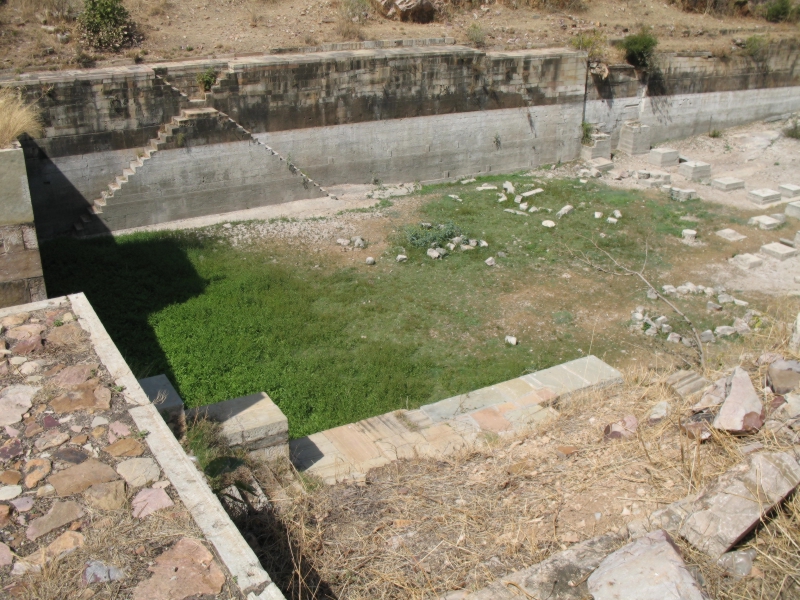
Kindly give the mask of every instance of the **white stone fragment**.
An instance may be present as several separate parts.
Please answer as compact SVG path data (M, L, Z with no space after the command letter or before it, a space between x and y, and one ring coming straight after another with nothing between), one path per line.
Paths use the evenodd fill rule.
M607 223L614 224L615 224L619 221L615 218L613 217L609 217L606 219Z
M514 194L515 192L515 188L513 184L509 181L505 181L503 185L503 189L506 193L510 194Z
M745 185L745 181L732 177L724 177L722 178L714 179L712 182L712 187L725 192L732 191L739 189L744 189Z
M541 193L545 191L541 188L536 188L536 189L524 192L521 195L526 198L527 198Z
M754 269L763 265L763 259L760 258L752 254L746 253L737 255L730 259L730 262L736 266L743 269L748 270Z
M495 266L496 262L494 258L493 257L489 257L484 261L486 265L491 267L494 266Z
M505 336L505 342L509 345L510 345L514 346L518 344L517 338L514 336L507 335L509 336Z
M542 222L542 226L543 226L547 228L551 228L555 227L555 222L551 220L546 220Z
M730 228L727 228L722 230L715 232L716 235L728 241L733 242L740 241L747 238L743 235Z
M748 199L755 204L762 205L780 201L781 197L781 193L767 188L763 188L749 191L747 195Z
M600 219L603 217L603 213L598 211L594 213L594 218L596 219Z
M569 214L574 210L573 206L568 204L563 207L556 213L556 217L560 219L561 218Z
M777 242L773 242L762 246L760 250L762 254L775 258L781 261L794 257L798 254L798 250Z
M763 230L772 230L778 227L781 223L777 220L772 217L765 215L761 215L750 218L748 221L748 225L752 226L756 226Z
M399 262L405 262L409 259L408 258L407 256L403 254L399 254L398 256L397 254L396 261Z

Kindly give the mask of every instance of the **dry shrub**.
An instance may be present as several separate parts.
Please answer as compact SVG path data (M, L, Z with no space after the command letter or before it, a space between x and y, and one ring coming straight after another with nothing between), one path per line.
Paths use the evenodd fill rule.
M361 41L365 39L362 29L362 25L367 19L372 11L372 7L368 0L341 0L339 6L336 27L337 34L341 36L343 40L356 40Z
M0 88L0 148L6 148L21 135L26 133L33 137L40 135L42 127L39 111L35 106L27 104L23 101L18 91L12 88Z
M569 535L585 540L610 531L624 531L627 523L698 490L743 459L742 446L757 441L768 451L791 450L792 441L766 431L740 438L717 432L705 443L694 442L681 433L678 424L696 398L682 400L664 384L668 372L644 367L627 372L623 385L597 390L589 390L558 402L559 418L537 431L510 437L487 436L481 445L455 455L399 461L369 472L363 484L325 486L304 480L305 489L284 471L284 488L272 497L292 550L280 552L275 544L261 549L274 562L282 555L283 586L290 598L440 598L450 590L476 590L512 572L529 567L563 548ZM737 547L757 549L756 576L739 581L725 575L715 562L678 539L685 559L703 581L710 597L724 599L797 598L800 591L800 498L796 493ZM709 357L708 379L715 380L736 364L745 367L756 382L763 381L766 367L757 365L757 357L765 351L785 353L789 331L784 321L764 316L759 330L737 343L717 344ZM603 440L603 426L630 413L641 423L636 437L610 442ZM671 416L658 424L647 424L647 416L654 405L665 400L670 403ZM787 316L793 308L781 305L770 314Z
M21 12L22 16L26 19L31 19L38 15L48 23L62 21L69 21L74 19L77 13L76 2L73 0L14 0L11 4Z

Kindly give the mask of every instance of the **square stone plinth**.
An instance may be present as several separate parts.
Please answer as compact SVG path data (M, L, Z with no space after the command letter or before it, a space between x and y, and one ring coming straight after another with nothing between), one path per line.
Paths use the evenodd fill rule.
M139 384L149 399L154 405L175 436L179 438L185 433L185 426L184 403L171 383L165 375L159 375L139 380Z
M754 226L758 226L761 230L772 230L776 228L781 225L780 221L770 216L764 215L760 215L752 218L748 220L748 225Z
M679 174L692 181L697 181L709 178L711 173L711 165L700 161L688 161L679 165Z
M648 156L648 161L649 163L659 167L666 167L677 166L679 162L679 156L678 151L670 148L657 148L651 150Z
M742 269L749 270L757 268L763 264L763 260L760 258L752 254L741 254L732 258L731 262Z
M748 199L754 203L760 205L762 205L780 201L781 197L780 193L770 189L762 188L763 189L751 190L747 195Z
M761 247L761 253L772 257L782 261L797 255L798 251L795 249L777 242L766 244Z
M716 235L728 241L734 242L739 241L746 239L746 236L741 234L730 228L725 228L727 229L720 230L716 232Z
M779 186L779 190L781 194L784 198L800 198L800 186L792 184L783 184Z
M288 443L288 420L265 392L254 394L206 406L195 408L187 412L188 418L205 417L221 423L221 432L231 446L240 446L249 451L261 450L266 448L285 447Z
M786 216L794 218L800 219L800 201L796 201L792 202L789 202L786 206L784 211Z
M719 190L728 192L739 189L744 189L745 185L745 181L732 177L724 177L722 178L714 179L712 182L712 187Z
M696 190L692 189L685 189L674 187L670 187L670 194L671 198L680 202L696 198Z

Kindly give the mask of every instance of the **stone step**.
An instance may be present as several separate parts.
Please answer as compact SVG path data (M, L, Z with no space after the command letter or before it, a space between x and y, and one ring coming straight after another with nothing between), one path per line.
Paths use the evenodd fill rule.
M667 385L681 397L685 398L701 390L710 385L709 381L695 372L690 370L683 370L673 373L666 381Z
M290 442L290 456L297 469L319 477L328 484L364 476L369 469L386 464L391 461L419 456L444 457L473 443L484 433L504 434L528 430L556 417L558 413L550 404L580 390L622 382L622 374L594 356L589 356L492 386L450 398L412 410L400 410L329 430Z

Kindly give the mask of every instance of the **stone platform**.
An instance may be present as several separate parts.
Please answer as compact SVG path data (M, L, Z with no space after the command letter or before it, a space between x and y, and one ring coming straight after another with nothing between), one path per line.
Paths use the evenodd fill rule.
M415 410L400 410L314 434L289 443L291 460L297 469L318 477L328 484L362 478L368 470L402 458L446 456L462 449L486 435L505 435L524 431L545 422L559 414L551 405L558 399L582 390L622 382L622 374L594 356L589 356L511 380L424 406Z

